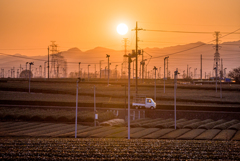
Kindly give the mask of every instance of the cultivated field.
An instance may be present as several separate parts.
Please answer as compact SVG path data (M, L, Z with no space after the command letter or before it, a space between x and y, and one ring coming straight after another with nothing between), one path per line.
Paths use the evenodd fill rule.
M63 123L75 122L75 118L76 112L74 108L72 109L54 109L42 108L44 109L38 108L27 108L5 107L1 107L0 110L0 120L3 121L27 121L48 122L65 122ZM78 122L91 123L93 123L94 119L94 111L92 110L80 110L79 108L78 113ZM115 116L113 112L107 111L101 111L101 110L97 112L99 117L98 121L100 122L109 120L115 118Z
M177 130L174 129L174 121L170 119L165 120L163 119L147 119L136 120L131 122L131 139L166 139L189 140L205 140L240 141L240 120L233 120L229 121L223 120L219 120L215 121L210 119L201 121L202 120L191 120L181 119L177 120ZM0 122L1 129L0 134L1 137L10 137L8 136L17 137L75 137L75 124L55 123L28 122ZM77 130L77 134L78 138L127 138L128 134L127 123L119 123L112 124L102 123L101 126L92 126L78 125Z
M6 82L0 82L0 100L4 101L33 101L48 102L61 102L66 103L75 102L76 88L76 84L75 79L71 79L67 80L56 79L48 81L43 79L39 80L38 79L34 80L34 78L31 83L31 94L28 93L28 82L23 80L19 81L14 80L9 80ZM222 99L220 98L219 85L218 87L218 91L216 94L215 86L214 84L192 85L193 84L187 85L178 84L177 93L177 105L193 105L233 107L239 107L240 103L240 86L233 84L226 84L222 85ZM93 103L93 86L96 85L96 102L106 104L110 103L117 104L124 104L127 97L127 90L125 98L125 88L126 82L120 81L111 81L109 86L107 86L106 82L102 80L101 81L95 80L97 81L85 82L79 82L79 103ZM173 83L170 81L166 83L166 93L163 92L163 86L162 81L158 80L157 85L157 99L156 101L158 105L173 105L174 93ZM154 80L149 80L145 83L141 83L139 80L139 94L142 94L152 98L154 98ZM134 84L132 81L131 94L131 98L135 93L135 89Z
M240 141L218 141L184 140L175 140L137 139L133 140L121 139L94 139L90 138L80 139L52 138L47 139L45 138L0 138L0 144L5 146L0 146L0 159L3 160L220 160L240 160Z
M26 108L25 106L30 105L50 107L51 106L62 106L75 107L76 93L76 79L52 79L49 81L42 79L32 79L31 86L31 93L28 93L28 84L27 80L21 79L5 79L0 81L0 115L1 119L0 126L0 159L3 160L108 160L216 160L220 159L225 160L240 160L240 124L239 119L228 117L226 120L223 113L220 119L209 118L203 120L199 113L191 113L191 120L184 117L178 117L183 114L177 113L177 130L174 129L174 125L173 116L171 112L166 115L167 110L173 107L174 90L172 81L166 82L166 94L163 93L163 82L158 80L157 85L157 100L158 108L167 107L165 112L161 111L155 111L153 119L148 118L131 121L131 128L130 132L131 140L126 139L128 135L127 123L122 120L107 121L116 117L112 112L102 110L98 110L100 126L93 127L93 111L78 111L77 139L74 139L75 131L75 112L74 108L55 109L45 108ZM231 108L237 111L240 106L240 85L223 84L222 99L220 99L220 93L215 91L215 86L210 84L200 85L187 84L183 85L178 84L177 93L177 107L192 107L189 109L199 106L204 107L204 109L223 109L227 112ZM97 107L124 107L127 96L125 90L126 81L118 80L111 80L110 84L108 87L105 80L97 80L88 82L79 82L79 96L78 100L79 106L86 107L93 107L93 86L96 85L96 97ZM139 83L139 93L154 98L154 80L148 80L144 83ZM21 108L17 108L9 106L4 108L4 105L22 105ZM131 99L135 92L135 87L131 85ZM213 115L205 113L207 117ZM162 114L167 116L161 118Z

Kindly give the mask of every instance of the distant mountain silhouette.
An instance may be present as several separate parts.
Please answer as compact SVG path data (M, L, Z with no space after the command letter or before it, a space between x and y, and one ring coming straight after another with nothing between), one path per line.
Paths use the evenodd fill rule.
M173 46L162 48L144 48L144 59L147 59L146 63L149 71L155 66L159 68L161 66L161 74L163 74L164 57L169 56L169 71L173 72L177 67L180 72L187 71L187 64L191 69L191 73L196 67L199 75L200 63L200 56L202 53L203 63L203 74L212 72L215 49L214 48L214 44L206 44L202 42L193 43L182 45ZM62 56L66 57L68 64L68 74L72 71L78 71L78 62L81 62L81 68L86 71L88 64L91 64L90 69L93 72L95 68L95 63L97 71L99 70L99 63L102 59L102 68L106 68L104 67L107 66L107 61L106 54L110 55L109 59L111 64L111 69L115 69L115 65L118 65L118 70L120 70L123 59L124 51L119 50L115 50L102 47L98 47L83 52L79 48L75 47L65 51L61 51ZM240 63L240 39L239 41L227 42L220 44L221 47L219 51L220 56L223 60L223 65L228 71L235 67L240 66L239 61ZM41 56L30 57L19 54L14 54L15 57L3 55L0 54L0 68L5 68L8 70L14 67L19 68L21 63L21 65L24 70L27 62L34 62L33 68L38 68L40 64L43 68L44 66L44 61L34 60L32 59L38 59L47 61L47 55ZM131 53L132 49L128 49L127 53ZM142 56L139 56L139 60L142 60ZM44 70L42 67L42 72Z

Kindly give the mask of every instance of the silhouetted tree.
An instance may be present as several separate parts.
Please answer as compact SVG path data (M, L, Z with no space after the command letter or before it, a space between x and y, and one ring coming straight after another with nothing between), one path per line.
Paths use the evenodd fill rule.
M232 78L237 82L235 83L240 83L240 67L236 67L238 68L235 68L231 71L229 72L228 77Z
M29 78L29 70L23 70L20 74L20 78ZM30 72L31 77L32 79L33 75L31 71Z

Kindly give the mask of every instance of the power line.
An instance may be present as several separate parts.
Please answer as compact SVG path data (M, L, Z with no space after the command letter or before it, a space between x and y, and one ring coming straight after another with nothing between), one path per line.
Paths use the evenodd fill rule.
M161 56L155 57L153 57L153 59L167 56L172 55L178 54L184 52L197 48L208 44L211 42L216 41L214 40L216 39L212 40L206 43L204 43L200 45L187 49L177 52L176 52L169 54ZM239 30L240 30L240 28L238 28L238 29L225 35L220 37L221 38L223 38L227 36L235 33Z
M239 52L240 54L240 49L239 51L237 50L226 50L222 49L221 51L226 51L235 52Z
M0 49L1 50L40 50L41 49L41 50L46 48L27 48L29 49Z
M161 30L153 30L145 29L142 31L148 31L159 32L163 32L178 33L182 33L197 34L213 34L213 32L199 32L185 31L175 31ZM226 34L230 33L232 32L220 32ZM236 34L240 34L240 33L233 33Z
M239 46L240 44L221 44L221 46L224 45L237 46Z
M26 57L22 56L13 55L1 53L0 54L3 55L14 57L26 59L36 60L41 61L46 61L48 60L39 59Z

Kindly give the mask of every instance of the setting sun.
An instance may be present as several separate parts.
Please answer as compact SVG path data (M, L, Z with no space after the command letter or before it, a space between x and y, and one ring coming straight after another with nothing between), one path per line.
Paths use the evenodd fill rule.
M125 35L128 31L128 26L125 24L122 23L118 25L117 28L117 32L121 35Z

